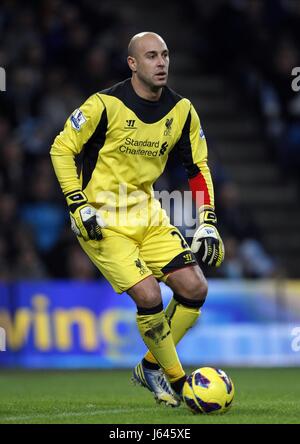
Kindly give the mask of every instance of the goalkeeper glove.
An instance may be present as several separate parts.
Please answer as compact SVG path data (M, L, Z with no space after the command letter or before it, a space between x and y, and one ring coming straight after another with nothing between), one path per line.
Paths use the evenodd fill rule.
M99 215L96 216L96 210L93 206L89 205L87 199L85 195L82 191L75 191L66 195L67 204L68 204L70 212L71 226L72 231L78 236L83 238L85 241L92 240L102 240L101 226L104 226L103 222L101 225L101 220Z
M202 262L208 265L218 267L220 266L224 259L225 254L223 242L220 236L216 227L217 219L215 213L212 208L207 207L199 211L200 225L194 235L191 247L192 252L197 254L196 255L200 258Z

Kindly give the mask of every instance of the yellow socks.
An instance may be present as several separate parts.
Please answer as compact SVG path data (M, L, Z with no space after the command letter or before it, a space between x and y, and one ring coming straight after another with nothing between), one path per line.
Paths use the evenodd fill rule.
M190 328L194 325L198 318L200 313L200 307L202 304L202 302L190 300L174 294L174 296L169 303L165 311L165 315L169 324L174 344L177 345L182 338ZM160 363L149 349L144 358L149 362L155 364Z
M171 382L175 381L185 376L185 374L178 357L168 321L163 310L163 305L161 304L156 307L150 309L146 309L138 307L137 320L137 324L141 335L145 344L151 352L152 361L149 358L149 362L155 362L163 369L169 380ZM147 356L147 352L146 359L148 360Z

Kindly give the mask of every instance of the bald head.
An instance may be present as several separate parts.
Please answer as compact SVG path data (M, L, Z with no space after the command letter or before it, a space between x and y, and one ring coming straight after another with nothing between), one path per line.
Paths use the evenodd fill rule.
M159 44L163 45L167 48L165 43L161 36L155 33L151 32L142 32L133 36L130 41L128 47L128 56L136 58L141 51L143 51L144 48L149 49L147 48L151 46L151 43L155 45L155 44Z
M151 97L159 97L162 91L162 87L166 85L168 77L169 59L169 52L165 42L158 34L151 32L143 32L133 36L129 44L127 61L132 73L132 84L136 91L144 98Z

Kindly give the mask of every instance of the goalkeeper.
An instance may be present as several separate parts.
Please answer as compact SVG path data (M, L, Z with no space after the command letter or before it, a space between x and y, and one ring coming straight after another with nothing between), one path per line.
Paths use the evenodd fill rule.
M155 33L146 32L135 35L129 43L127 61L132 74L131 78L93 95L69 117L62 132L56 137L51 149L51 156L54 168L69 207L72 228L82 248L110 283L117 293L127 292L137 306L137 325L142 338L148 349L146 355L133 371L133 380L151 391L158 402L174 406L179 405L181 392L186 376L176 352L176 345L197 320L207 294L207 282L195 258L194 252L204 263L218 267L224 259L224 247L216 227L212 179L207 163L207 146L197 113L189 100L180 96L167 87L169 60L169 52L164 40ZM154 197L153 184L163 172L171 149L176 151L186 169L190 187L199 209L200 224L190 248L176 227L171 225L163 209ZM158 281L164 281L173 291L173 297L164 311Z

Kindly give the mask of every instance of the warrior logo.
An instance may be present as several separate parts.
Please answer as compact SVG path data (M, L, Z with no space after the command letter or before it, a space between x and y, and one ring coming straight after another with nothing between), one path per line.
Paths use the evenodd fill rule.
M130 120L126 120L126 124L125 129L136 129L135 124L135 120L134 120L128 119Z

